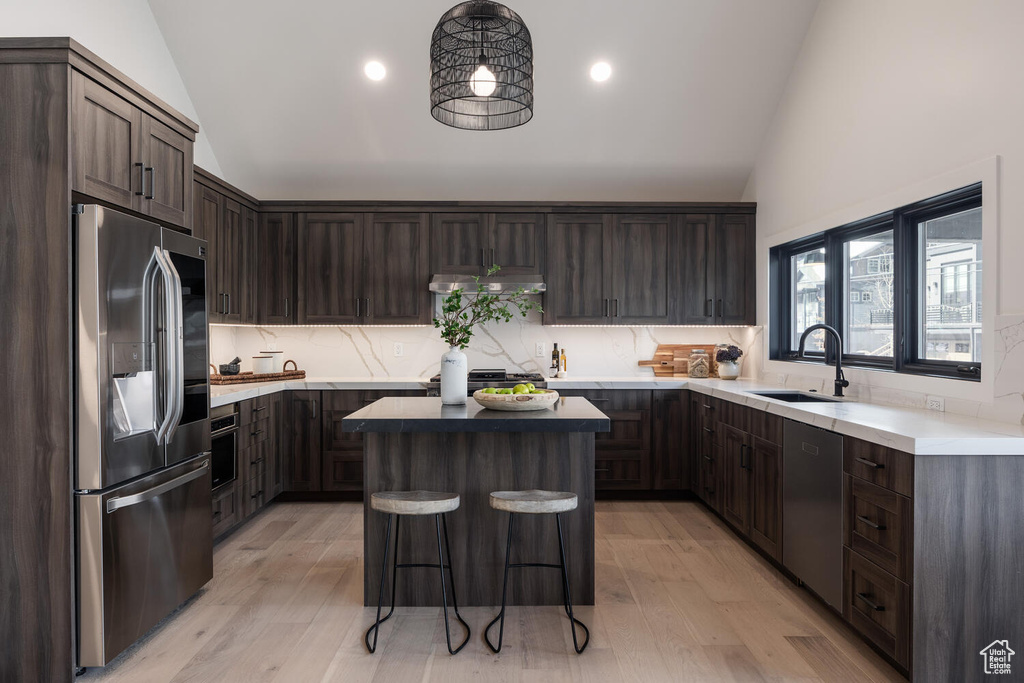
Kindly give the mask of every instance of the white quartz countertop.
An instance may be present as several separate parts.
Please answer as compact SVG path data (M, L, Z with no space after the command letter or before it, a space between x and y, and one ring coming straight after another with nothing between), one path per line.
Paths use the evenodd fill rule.
M849 400L817 403L789 403L756 395L754 391L792 391L792 388L749 380L737 380L637 377L605 378L598 376L547 380L551 389L684 389L745 405L800 422L918 455L1024 455L1024 426L953 414ZM211 387L211 406L215 407L285 390L370 390L374 389L417 390L424 388L430 378L349 378L327 377L302 380Z

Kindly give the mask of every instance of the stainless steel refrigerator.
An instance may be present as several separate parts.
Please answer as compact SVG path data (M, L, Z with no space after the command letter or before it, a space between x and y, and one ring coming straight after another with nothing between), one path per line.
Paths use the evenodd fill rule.
M73 208L74 282L76 303L75 440L76 583L78 666L103 666L212 579L212 536L205 242L103 207L81 204Z

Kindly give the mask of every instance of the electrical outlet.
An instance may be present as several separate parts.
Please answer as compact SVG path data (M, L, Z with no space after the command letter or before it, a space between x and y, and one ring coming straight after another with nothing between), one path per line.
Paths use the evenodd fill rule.
M535 353L536 357L544 357L546 354L545 344L541 342L536 343Z
M404 354L404 345L400 342L395 342L393 346L393 352L395 357L402 357Z
M786 379L786 375L781 373L779 373L776 378L779 385L785 385Z
M932 396L928 396L926 400L926 406L928 410L936 411L940 412L944 412L944 398L940 397Z

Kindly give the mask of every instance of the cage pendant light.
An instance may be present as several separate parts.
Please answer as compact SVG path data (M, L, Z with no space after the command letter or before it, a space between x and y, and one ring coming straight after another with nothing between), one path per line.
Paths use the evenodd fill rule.
M453 127L471 130L499 130L521 125L529 121L533 114L533 51L530 33L518 14L502 4L488 0L471 0L457 5L443 15L434 30L430 49L431 63L430 73L431 115L440 122Z

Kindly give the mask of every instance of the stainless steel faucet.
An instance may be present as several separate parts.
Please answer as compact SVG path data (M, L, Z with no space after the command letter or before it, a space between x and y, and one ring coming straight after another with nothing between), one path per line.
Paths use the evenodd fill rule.
M816 324L806 328L800 338L797 356L802 358L805 357L805 343L808 336L814 331L820 329L832 335L835 340L837 347L836 364L836 374L834 396L839 397L844 397L843 389L849 386L849 382L845 379L842 367L843 345L842 339L838 331L834 328L825 324Z

